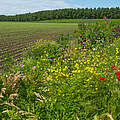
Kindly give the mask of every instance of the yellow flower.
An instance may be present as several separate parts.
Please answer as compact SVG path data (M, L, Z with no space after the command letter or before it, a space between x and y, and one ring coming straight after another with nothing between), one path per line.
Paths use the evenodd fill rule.
M95 55L98 57L100 57L100 55Z
M88 64L90 60L87 60Z
M66 73L66 77L69 77L68 73L67 75Z
M63 68L63 71L66 71L66 68Z
M67 65L66 67L65 65L65 69L68 69Z
M37 64L40 64L40 62L37 62Z
M89 82L90 79L85 80L88 82Z
M115 78L113 77L112 75L111 79Z
M51 73L52 72L55 70L51 69Z
M98 88L96 88L94 89L98 90Z
M116 48L116 54L120 53L119 52L119 48Z
M77 62L75 65L75 68L79 68L79 64Z
M59 72L61 72L61 68L60 67Z
M55 72L58 72L58 69L56 69Z
M75 48L76 51L78 48Z

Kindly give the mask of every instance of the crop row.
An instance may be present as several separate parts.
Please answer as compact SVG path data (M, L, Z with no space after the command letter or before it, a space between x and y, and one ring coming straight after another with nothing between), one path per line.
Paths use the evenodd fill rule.
M9 60L11 63L13 60L13 64L15 64L20 61L22 60L23 53L27 50L27 47L35 43L35 41L31 41L33 42L25 42L21 44L17 44L13 46L8 46L2 50L0 50L0 70L1 70L5 68L9 65L7 65Z

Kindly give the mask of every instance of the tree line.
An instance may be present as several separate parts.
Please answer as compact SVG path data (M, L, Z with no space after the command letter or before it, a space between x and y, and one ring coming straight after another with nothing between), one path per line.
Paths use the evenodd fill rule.
M1 15L0 16L0 21L35 21L46 20L63 19L103 19L105 17L109 19L120 19L120 8L118 7L114 8L79 8L75 9L71 8L61 9L52 10L40 11L32 13L20 14L11 16Z

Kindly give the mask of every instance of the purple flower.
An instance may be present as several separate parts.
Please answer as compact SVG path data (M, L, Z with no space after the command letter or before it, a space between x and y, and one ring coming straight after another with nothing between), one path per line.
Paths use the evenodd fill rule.
M82 38L82 36L79 37Z
M112 43L111 39L110 41L109 39L109 43Z
M52 57L49 59L53 59L52 60L56 58L57 57Z
M82 44L83 44L82 40L81 43Z
M100 33L95 33L98 34Z
M92 47L89 48L92 50Z
M86 42L86 40L83 40L83 42Z
M37 66L33 66L32 70L33 68L33 71L36 67Z
M92 42L94 40L89 40Z
M23 68L23 64L21 64L20 67Z
M84 47L83 45L82 49L86 48Z

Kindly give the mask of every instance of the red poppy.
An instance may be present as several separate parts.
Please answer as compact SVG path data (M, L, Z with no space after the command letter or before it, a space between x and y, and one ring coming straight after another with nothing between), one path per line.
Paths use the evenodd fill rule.
M120 70L116 72L115 75L120 76Z
M105 80L105 77L100 77L100 80Z
M108 18L104 16L104 19L106 19Z
M117 80L120 80L120 74L117 78Z
M112 70L117 69L115 66L112 66Z

